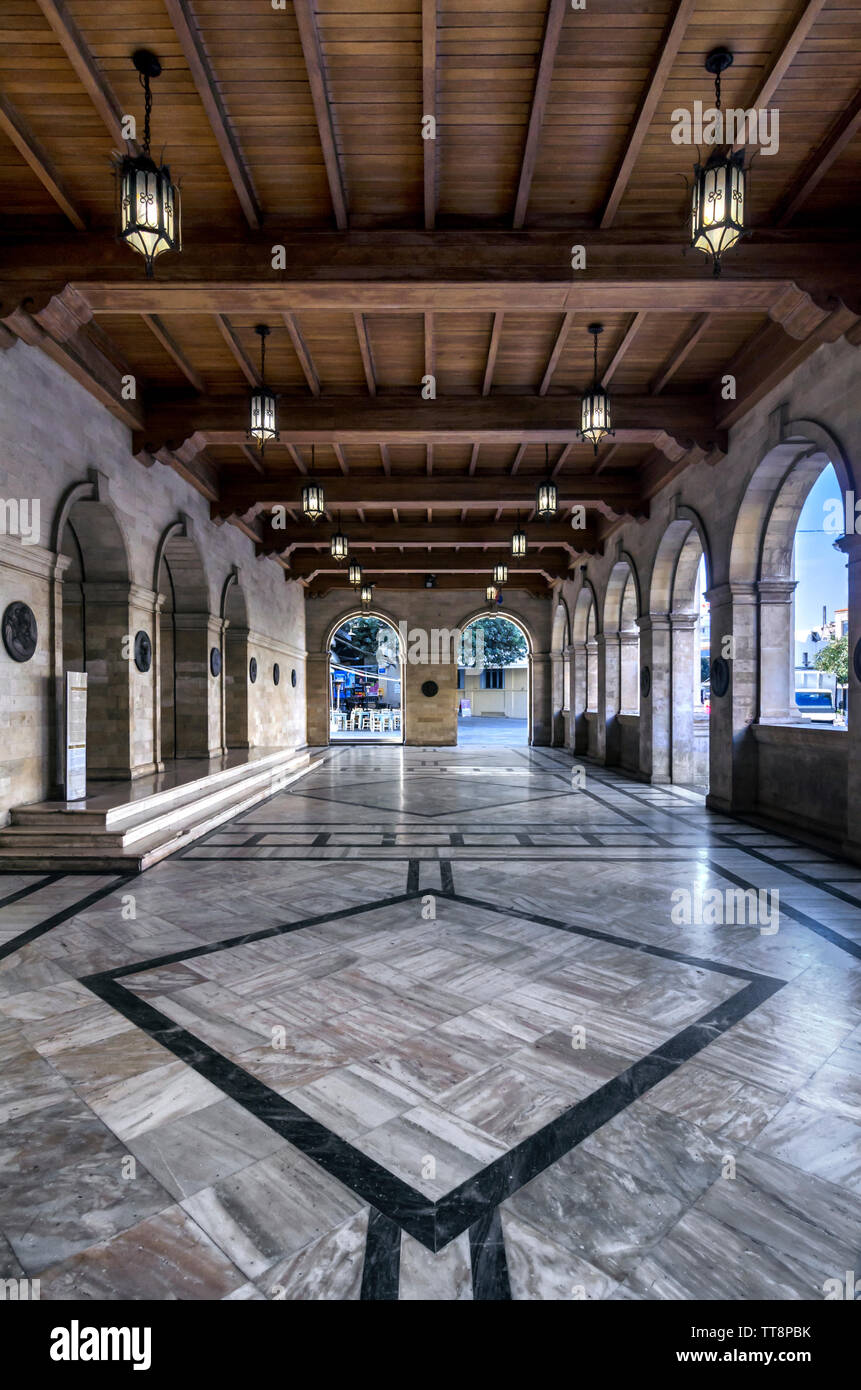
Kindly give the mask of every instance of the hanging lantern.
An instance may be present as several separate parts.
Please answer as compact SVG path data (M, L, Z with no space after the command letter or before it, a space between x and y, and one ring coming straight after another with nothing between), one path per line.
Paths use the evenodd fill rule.
M494 604L497 602L499 595L499 590L492 584L487 586L485 593L485 598L488 604Z
M338 561L343 561L347 559L349 548L349 544L348 537L340 530L340 514L339 512L338 525L338 531L331 536L330 541L330 551L332 558Z
M558 490L556 484L550 476L549 459L549 446L545 444L545 464L547 476L538 486L536 497L536 511L539 518L546 521L556 516L558 509Z
M326 507L324 489L322 483L317 482L313 477L315 454L315 446L312 445L312 451L311 470L307 481L302 491L302 512L312 523L316 523L325 513Z
M119 160L117 171L119 238L144 256L147 278L153 277L153 261L164 251L181 251L181 213L179 188L172 182L169 166L155 164L150 151L150 123L152 104L150 81L161 74L161 65L155 55L141 48L135 52L132 59L145 93L145 121L142 153L136 156L126 155Z
M349 582L354 588L359 588L362 584L363 572L360 564L355 560L350 563L348 574Z
M508 581L508 566L503 563L499 563L494 566L493 573L493 583L497 586L504 584Z
M265 385L265 347L266 339L271 331L266 324L258 324L254 330L261 340L261 356L260 385L250 392L250 421L247 436L254 441L262 455L267 442L278 440L276 395Z
M584 394L581 400L581 423L579 432L582 439L592 443L597 456L599 442L608 435L612 435L609 397L599 381L597 356L598 338L603 330L603 325L599 323L591 323L587 330L593 337L593 384L591 389Z
M368 607L373 602L373 586L369 584L363 584L361 588L360 595L361 602L364 608Z
M716 148L704 166L700 161L695 165L692 193L692 216L691 245L713 259L713 276L721 275L721 256L744 235L746 174L743 149L733 153L730 144ZM717 112L721 113L721 74L734 62L730 50L718 47L707 56L705 67L715 78L715 101Z
M518 511L517 522L517 528L511 538L511 554L513 558L523 558L526 556L528 547L528 539L525 531L521 529L520 522L520 515Z

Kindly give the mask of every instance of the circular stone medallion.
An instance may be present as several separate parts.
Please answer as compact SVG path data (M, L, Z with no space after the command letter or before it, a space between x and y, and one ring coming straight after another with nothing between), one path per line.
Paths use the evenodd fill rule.
M221 671L221 654L219 648L213 647L210 652L210 658L209 662L211 675L214 677L218 677Z
M728 661L722 657L716 657L712 663L711 668L711 692L718 697L722 697L727 694L730 683L730 669Z
M34 613L28 605L20 601L14 601L8 605L4 612L2 622L2 635L5 648L10 657L17 662L22 663L30 660L36 651L38 636L38 628Z
M649 665L642 668L640 679L640 689L641 697L645 699L649 697L651 689L651 673Z
M134 660L137 670L142 673L149 672L152 661L152 646L150 637L145 631L141 630L136 633L134 641Z
M427 680L422 684L421 689L422 694L426 697L431 698L438 694L439 688L438 683L432 680Z
M251 657L249 664L249 679L252 684L256 682L258 673L258 665L256 657Z
M273 664L273 681L276 686L280 683L280 667L278 663Z

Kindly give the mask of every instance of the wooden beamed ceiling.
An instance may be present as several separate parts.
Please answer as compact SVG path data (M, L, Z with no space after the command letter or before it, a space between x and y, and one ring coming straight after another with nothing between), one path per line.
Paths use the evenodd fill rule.
M140 462L173 467L209 500L215 520L229 520L312 589L336 584L324 547L338 508L357 551L381 583L417 583L432 564L442 583L469 583L501 556L519 512L531 532L522 583L552 584L629 518L647 516L651 497L694 460L719 461L732 425L824 341L861 341L861 276L851 235L861 163L861 13L831 0L755 0L716 11L703 0L591 0L584 10L547 0L287 0L283 7L209 0L7 0L0 18L0 348L22 339L47 352L131 428ZM750 203L753 236L731 251L718 281L698 253L686 252L685 184L696 151L670 141L672 111L712 97L703 57L720 43L736 53L723 82L724 106L778 108L780 148L756 160ZM143 44L158 53L165 71L154 85L153 145L182 180L185 251L159 259L154 281L144 280L140 260L114 241L110 150L139 147L122 139L123 116L142 118L142 96L129 54ZM597 453L577 440L578 394L592 379L590 321L603 321L598 373L612 395L616 433ZM261 456L245 439L246 394L259 380L258 322L268 322L267 379L280 393L281 439ZM301 523L297 504L313 451L331 511L316 529ZM560 519L545 528L533 520L534 487L548 466L560 489ZM736 378L736 398L725 401L719 385L728 373ZM586 508L585 528L568 524L572 507ZM586 248L586 269L570 266L575 245ZM273 508L286 508L287 529L273 528ZM134 399L120 389L124 377L136 378Z

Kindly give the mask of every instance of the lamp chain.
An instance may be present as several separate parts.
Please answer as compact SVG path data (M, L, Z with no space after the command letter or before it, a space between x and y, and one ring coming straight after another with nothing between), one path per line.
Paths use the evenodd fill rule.
M145 97L145 118L143 150L145 155L150 155L150 122L152 107L152 96L149 75L145 73L139 74L139 80L144 89Z

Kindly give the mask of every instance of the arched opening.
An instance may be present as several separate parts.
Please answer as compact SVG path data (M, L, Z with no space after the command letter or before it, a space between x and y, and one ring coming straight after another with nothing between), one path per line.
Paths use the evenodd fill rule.
M574 753L597 756L597 734L596 730L598 686L597 676L598 664L597 639L597 604L592 586L587 582L583 583L576 599L572 623L571 732Z
M710 685L710 612L706 595L711 581L699 518L683 514L669 524L660 542L653 571L649 615L640 625L648 633L649 647L643 658L643 765L654 782L671 782L704 791L708 788Z
M571 684L571 671L568 657L570 653L570 634L567 608L561 598L555 607L551 639L551 742L553 746L565 746L568 720L570 716Z
M175 531L168 539L161 552L157 578L157 590L162 598L159 648L161 760L209 756L220 744L220 730L210 727L211 717L217 721L217 702L210 697L209 682L219 678L212 673L210 662L211 640L216 633L209 612L209 591L201 558L193 538Z
M251 743L249 727L249 628L247 606L243 589L233 573L229 578L225 587L222 603L222 617L227 624L224 636L223 658L224 676L224 744L227 749L247 749Z
M62 587L62 641L63 673L83 671L87 674L87 771L94 779L124 779L132 776L132 681L137 674L130 659L130 574L124 538L112 509L103 501L83 497L72 504L63 520L58 548L69 560Z
M637 724L629 722L639 717L639 593L633 567L627 559L621 559L614 565L609 577L605 599L603 628L601 636L604 656L603 670L599 672L599 747L602 736L604 741L604 761L609 765L624 765L636 770L639 762L639 733Z
M796 527L793 555L793 574L796 584L793 594L793 692L796 717L806 723L844 727L847 716L849 669L848 636L848 573L845 555L834 547L834 540L843 533L845 505L835 469L829 461L809 491Z
M365 742L401 744L404 740L403 697L404 684L403 655L399 632L391 621L373 613L356 612L341 620L330 636L328 682L330 742Z
M530 740L530 713L532 702L530 647L525 630L516 620L498 613L478 616L463 627L458 668L458 744L499 744L507 746L527 745Z

